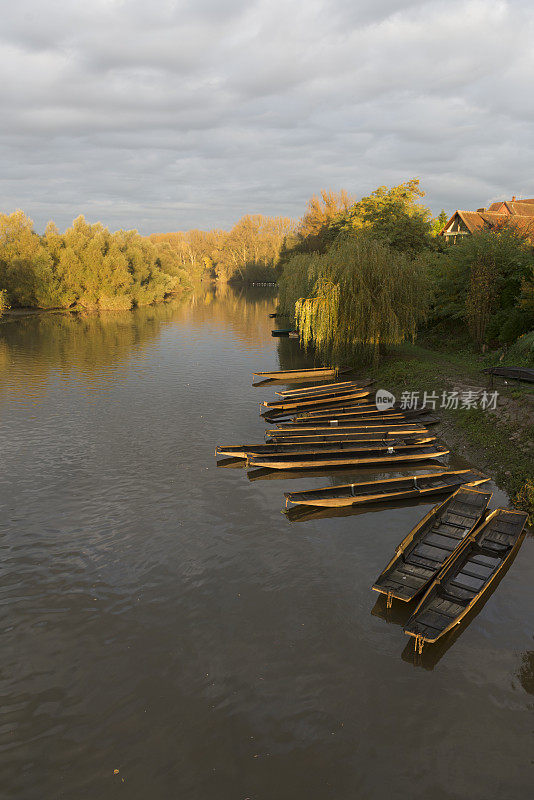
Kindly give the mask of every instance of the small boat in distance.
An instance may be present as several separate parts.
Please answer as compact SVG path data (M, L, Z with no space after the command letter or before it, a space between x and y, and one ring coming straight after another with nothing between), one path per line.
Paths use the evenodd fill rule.
M525 528L528 516L525 512L497 509L489 514L485 520L469 537L456 556L447 562L431 584L404 628L404 632L415 639L414 644L416 652L421 653L425 642L434 643L458 625L499 579L515 555L525 537Z
M271 331L272 338L273 337L281 337L290 336L295 333L297 337L298 336L298 332L293 329L289 328L285 329L275 329Z
M324 488L285 493L287 507L288 503L299 505L330 508L354 506L415 498L425 498L454 491L463 485L476 486L488 481L487 477L476 471L467 470L446 471L366 482L348 484Z
M350 368L330 367L316 367L316 368L285 370L261 372L254 372L253 376L260 378L261 380L270 379L296 381L302 378L307 379L313 378L316 376L319 378L337 377L337 375L350 372Z
M406 603L416 598L436 576L448 561L465 545L466 539L481 521L491 498L493 492L461 487L450 497L434 508L414 527L397 547L394 556L376 580L372 589L388 596L388 605L393 597Z

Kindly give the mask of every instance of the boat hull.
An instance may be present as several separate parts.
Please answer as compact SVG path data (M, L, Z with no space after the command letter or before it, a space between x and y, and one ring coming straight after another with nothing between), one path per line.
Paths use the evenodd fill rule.
M525 512L497 509L470 535L464 547L437 575L404 627L404 632L415 639L416 649L421 653L424 643L434 643L451 631L488 595L515 556L526 535L525 528L528 516Z
M486 482L490 479L482 475L478 476L472 471L466 470L456 472L458 482L447 485L440 485L417 488L426 478L437 482L444 476L455 476L453 472L434 473L404 478L389 479L377 482L350 484L338 487L329 487L323 490L312 490L308 492L290 492L285 494L288 503L317 507L330 508L352 507L372 503L378 503L420 497L423 501L424 497L438 496L444 493L453 492L462 485L473 487ZM373 494L363 492L372 492L374 486L377 491ZM346 490L346 494L342 494L340 490ZM337 490L339 496L334 496ZM320 492L325 492L322 497Z
M370 466L375 466L413 461L425 461L429 459L436 459L449 453L447 449L431 451L423 448L416 447L409 451L393 453L385 453L381 455L355 456L343 455L337 458L316 456L313 460L297 459L282 459L276 460L263 457L249 459L249 465L253 467L267 467L280 470L293 469L321 469L325 467Z

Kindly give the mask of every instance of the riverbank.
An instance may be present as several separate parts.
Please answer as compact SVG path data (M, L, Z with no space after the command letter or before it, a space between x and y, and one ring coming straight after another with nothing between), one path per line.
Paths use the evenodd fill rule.
M18 319L42 315L85 315L97 313L122 312L126 311L129 312L139 308L148 307L170 302L192 291L192 287L184 287L175 292L169 293L164 297L147 304L137 304L126 307L120 307L120 305L114 308L110 307L109 308L96 306L92 307L77 305L70 307L41 308L28 306L24 307L9 307L0 314L0 323L12 321Z
M512 383L485 375L480 371L489 364L488 357L467 351L441 351L418 345L403 345L390 352L370 373L375 380L377 388L391 391L399 401L403 392L414 393L420 406L425 394L437 393L436 411L442 419L440 434L450 447L483 470L487 471L510 496L515 506L529 512L534 521L534 392L528 384ZM488 395L498 391L496 409L460 408L467 392L479 393L485 391ZM459 408L446 409L441 406L443 392L458 392Z

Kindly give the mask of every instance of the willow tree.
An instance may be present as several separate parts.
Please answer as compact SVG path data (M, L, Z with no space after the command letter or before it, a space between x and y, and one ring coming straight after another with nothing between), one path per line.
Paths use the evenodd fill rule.
M414 339L419 323L425 318L428 306L427 273L420 263L389 247L362 235L349 235L338 239L324 255L317 255L314 260L313 274L315 279L311 291L295 302L295 320L299 329L302 343L307 347L312 344L325 358L336 359L357 355L365 360L377 360L382 346L397 345L407 339Z

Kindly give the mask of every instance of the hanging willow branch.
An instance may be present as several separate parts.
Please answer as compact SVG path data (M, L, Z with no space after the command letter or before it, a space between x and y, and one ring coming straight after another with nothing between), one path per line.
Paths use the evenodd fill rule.
M380 346L398 344L408 338L414 339L418 324L425 318L428 297L425 271L422 266L397 251L370 239L352 234L336 242L325 255L299 256L296 270L282 289L286 304L293 295L295 319L304 346L314 345L323 355L333 358L355 354L377 360ZM289 261L284 273L284 280L292 265ZM306 290L295 297L295 290L299 288ZM308 258L307 271L301 260Z

